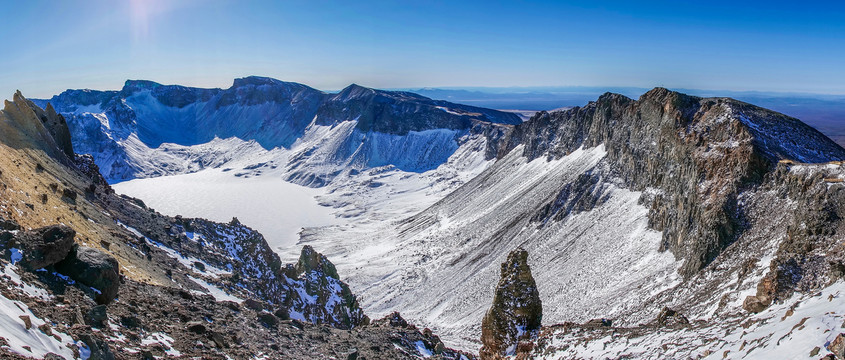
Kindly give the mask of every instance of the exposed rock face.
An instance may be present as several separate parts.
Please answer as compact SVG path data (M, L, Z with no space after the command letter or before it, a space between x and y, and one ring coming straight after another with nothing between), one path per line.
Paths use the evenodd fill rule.
M738 213L737 195L743 190L761 183L765 174L773 169L779 159L790 159L805 162L823 162L845 158L845 150L817 131L795 119L731 99L721 98L698 98L656 87L636 101L617 94L605 94L594 103L560 112L548 113L542 112L515 128L502 142L499 154L503 155L518 145L524 145L524 154L531 159L543 156L559 157L580 148L605 144L610 175L621 178L626 186L637 191L653 190L654 196L644 200L650 209L650 227L663 232L663 248L671 250L677 258L686 260L680 272L687 278L709 263L736 238L741 229Z
M542 316L542 305L536 285L527 262L528 252L522 249L516 249L509 254L507 260L501 265L501 278L497 286L492 306L483 318L481 339L483 346L480 352L481 359L494 359L509 355L525 356L531 347L525 348L520 342L536 336L541 324Z
M326 323L341 329L349 329L363 323L369 322L348 286L340 280L335 266L323 255L317 252L310 246L303 246L298 263L294 266L286 268L287 281L294 287L304 287L307 297L296 291L291 291L284 302L291 318L307 319L316 323Z
M81 246L77 246L71 252L66 259L56 265L57 271L79 282L95 289L99 292L95 299L99 304L106 304L112 301L118 292L120 281L119 266L117 260L107 254L92 248Z
M845 244L841 240L845 229L845 187L840 181L845 175L845 168L839 163L811 165L783 162L777 166L776 170L768 175L759 192L772 192L779 198L794 203L794 209L786 226L784 239L780 242L767 274L758 284L756 294L745 299L743 308L751 312L760 312L774 302L780 302L789 298L796 291L805 292L816 291L840 279L845 278Z
M668 307L664 307L658 316L657 321L658 326L666 326L670 327L683 326L689 325L689 320L682 314Z
M827 348L834 355L836 359L845 359L845 333L841 333L835 337L833 341L831 341Z
M513 125L521 122L519 118L513 114L487 109L435 100L409 92L395 92L372 89L353 84L336 94L327 98L318 111L318 123L322 125L332 125L339 121L358 119L357 128L363 131L372 131L390 134L403 135L411 131L420 131L436 129L467 130L477 121Z
M10 231L17 230L21 229L19 224L13 220L0 217L0 230L5 230Z
M28 269L34 270L55 264L64 259L70 252L74 242L75 230L63 225L53 225L33 230L24 232L18 235L15 240L15 244L9 244L13 247L18 246L22 249L23 257L20 264Z
M69 145L69 139L66 135L67 126L63 118L54 112L49 113L35 105L32 101L25 98L20 92L16 92L12 101L6 100L0 119L5 120L0 123L0 141L15 149L28 148L41 150L53 158L65 164L69 164L73 154L73 149Z
M70 131L67 123L64 117L60 114L56 113L55 109L49 104L48 104L42 113L37 112L45 127L50 133L58 146L66 156L72 159L74 156L74 152L70 135ZM33 108L38 109L38 107L33 104Z

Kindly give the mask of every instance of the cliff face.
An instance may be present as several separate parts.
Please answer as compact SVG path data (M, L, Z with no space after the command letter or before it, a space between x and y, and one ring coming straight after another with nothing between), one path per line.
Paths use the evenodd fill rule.
M766 179L758 192L781 201L790 203L789 215L781 225L783 234L775 252L774 258L768 266L766 274L758 284L756 294L744 298L743 309L758 313L773 303L783 303L796 292L805 293L817 291L845 278L845 230L845 186L841 183L845 177L845 169L840 162L825 164L798 164L784 161Z
M662 249L668 249L685 262L681 272L688 277L707 265L727 246L734 241L741 230L736 197L743 190L759 184L779 159L790 159L805 162L823 162L845 158L845 150L814 129L793 118L726 98L698 98L656 87L636 101L617 94L605 94L593 103L561 112L540 113L524 124L517 125L500 145L500 157L518 145L524 145L523 154L530 159L544 156L561 157L581 147L593 147L603 143L607 151L608 175L620 178L627 188L652 194L641 199L649 208L650 227L663 232Z

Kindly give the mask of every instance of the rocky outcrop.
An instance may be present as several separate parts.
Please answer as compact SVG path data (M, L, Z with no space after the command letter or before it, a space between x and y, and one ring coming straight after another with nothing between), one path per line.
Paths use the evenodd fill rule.
M526 356L531 349L530 339L536 336L541 325L542 315L542 305L536 285L528 265L528 252L522 249L517 249L509 253L507 260L501 265L501 277L496 289L492 305L483 318L480 357L484 359L495 359L510 355L517 355L517 358Z
M675 327L686 326L690 324L689 320L684 315L679 312L668 307L664 307L661 311L656 320L658 326Z
M323 255L316 252L311 246L305 245L296 266L286 266L285 272L288 282L291 286L291 290L286 298L284 304L289 317L318 323L325 323L341 329L349 329L369 321L348 286L341 281L334 265ZM295 289L304 288L305 295Z
M56 265L56 270L60 273L66 275L72 279L75 280L96 290L95 300L100 304L106 304L112 301L118 293L120 282L119 266L117 260L111 256L96 249L82 246L76 246L71 252L66 259Z
M841 360L845 359L845 333L839 333L830 343L827 348L835 357L837 359Z
M743 308L751 312L760 312L773 303L787 300L795 291L804 292L817 291L845 277L845 244L841 240L845 231L845 188L840 180L845 177L845 170L841 163L819 164L799 164L794 162L784 161L778 165L776 170L768 175L760 191L776 194L778 198L791 202L794 206L791 217L785 227L785 236L779 244L774 258L768 266L768 272L758 284L756 294L744 299Z
M607 175L621 179L626 187L638 191L650 190L653 196L641 199L650 209L649 217L650 227L663 232L663 249L671 250L677 258L685 260L681 273L687 278L707 265L726 247L734 241L742 230L737 198L741 191L760 184L766 174L773 170L778 160L789 159L807 162L823 162L845 158L845 150L814 129L793 118L727 98L697 98L657 87L635 100L616 94L605 94L594 103L560 112L539 113L527 122L518 125L500 144L499 155L502 156L518 145L524 145L523 154L531 159L547 156L560 157L582 147L606 146ZM537 214L537 218L544 218L544 214Z
M221 277L204 278L229 291L243 294L244 306L268 311L283 319L290 319L348 329L367 323L368 319L359 305L356 297L340 278L334 265L324 256L309 246L305 246L297 263L283 266L279 257L272 249L261 234L234 219L228 224L215 223L204 219L176 217L170 218L157 213L131 198L133 205L121 202L108 209L118 220L126 224L133 224L133 229L143 233L143 237L135 238L138 247L147 251L151 258L155 258L160 250L164 249L201 260L201 266L191 265L192 276L196 277L213 270L231 273ZM165 257L158 261L172 261L174 266L182 266L172 259L168 259L166 253L160 253Z
M73 229L63 225L54 225L23 232L16 236L12 243L8 243L7 248L19 247L22 254L21 265L30 270L35 270L56 264L66 258L71 251L76 233Z
M54 108L48 103L43 112L36 111L37 114L46 128L52 136L58 146L66 156L72 159L74 156L74 152L71 139L69 127L64 117L56 112ZM31 106L35 109L39 109L34 103L30 102Z
M53 111L49 112L42 109L26 98L18 91L13 95L13 101L6 100L3 109L0 113L0 141L15 149L27 148L40 150L64 164L69 164L73 155L73 151L66 131L67 125L62 117Z

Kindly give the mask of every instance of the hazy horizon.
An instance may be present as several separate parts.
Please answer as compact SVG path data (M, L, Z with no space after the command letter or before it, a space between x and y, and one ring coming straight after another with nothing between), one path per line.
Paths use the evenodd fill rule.
M343 87L337 88L318 88L306 82L291 81L284 79L270 77L279 81L299 83L327 93L336 93L341 91L346 87L354 84L375 89L391 91L409 91L434 90L463 91L490 94L543 93L575 92L581 94L599 92L617 92L625 95L634 93L638 96L643 93L658 87L664 87L674 91L685 92L691 95L706 96L730 96L734 94L751 94L763 96L784 96L834 98L845 97L845 93L828 93L784 91L739 90L667 87L659 85L651 86L618 86L612 85L602 86L580 85L539 85L489 86L461 85L437 86L408 86L376 87L360 83L350 83ZM167 86L182 86L209 89L229 89L235 79L254 76L261 77L269 77L260 75L245 75L229 79L226 84L204 86L181 83L171 83L152 79L134 78L129 78L114 84L96 88L71 86L45 96L34 96L22 89L14 89L7 95L0 96L0 98L10 99L14 92L20 90L25 97L35 99L48 99L65 91L70 90L121 91L126 81L150 81ZM705 93L710 95L700 95Z
M173 1L154 0L63 2L37 0L6 4L0 15L9 39L7 50L0 60L0 95L9 96L18 88L28 97L43 98L71 88L114 89L128 78L199 87L229 87L233 78L254 74L307 84L319 89L339 89L351 83L377 88L472 87L538 87L559 86L667 88L831 94L845 94L845 45L845 4L710 1L705 4L652 1L647 3L570 1L500 2L424 2L367 1L354 3L327 1Z

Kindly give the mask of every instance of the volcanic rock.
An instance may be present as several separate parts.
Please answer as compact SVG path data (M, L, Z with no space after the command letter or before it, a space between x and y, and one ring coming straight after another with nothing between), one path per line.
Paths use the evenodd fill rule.
M536 285L528 265L528 252L519 248L510 253L501 267L501 277L496 289L492 306L487 312L482 322L482 334L481 339L483 346L480 351L481 359L494 359L502 356L515 355L520 342L536 336L541 324L542 316L542 305Z
M20 263L25 267L31 270L39 269L59 262L66 258L70 251L73 245L76 232L72 229L63 225L53 225L22 233L17 239L17 245L21 247L23 258Z
M77 246L71 252L66 259L56 264L56 269L61 273L83 284L93 288L100 292L94 298L100 304L106 304L112 301L117 294L120 282L119 267L118 261L111 256L100 251L89 247Z

